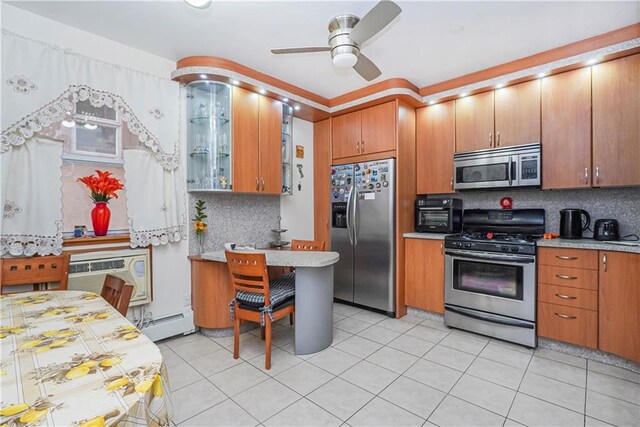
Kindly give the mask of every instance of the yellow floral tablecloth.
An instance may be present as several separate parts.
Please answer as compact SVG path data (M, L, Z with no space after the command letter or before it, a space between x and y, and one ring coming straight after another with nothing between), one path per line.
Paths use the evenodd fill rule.
M104 426L167 426L172 415L167 372L159 348L102 298L97 294L78 291L57 291L53 292L32 292L1 297L0 350L0 427L49 426L99 427Z

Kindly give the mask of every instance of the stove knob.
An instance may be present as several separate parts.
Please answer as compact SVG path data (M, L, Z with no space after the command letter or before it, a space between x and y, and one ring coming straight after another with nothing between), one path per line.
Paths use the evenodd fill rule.
M514 252L518 252L519 250L520 249L516 246L515 246L511 248L511 251Z
M509 251L509 247L505 245L503 245L502 247L501 245L501 250L507 252Z
M472 244L471 243L467 243L463 246L465 246L465 248L471 248Z

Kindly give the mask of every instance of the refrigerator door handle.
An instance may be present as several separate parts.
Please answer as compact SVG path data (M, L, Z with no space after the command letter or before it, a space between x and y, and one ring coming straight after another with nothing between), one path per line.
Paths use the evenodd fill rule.
M350 219L350 214L351 206L353 202L353 195L354 187L352 186L349 192L346 213L347 231L351 245L353 245L354 244L352 235L353 235L352 227L352 223Z
M356 190L355 191L353 195L354 200L353 203L353 219L352 223L353 227L353 243L352 243L355 247L357 244L357 232L356 219L358 200L358 192L357 187L356 189L355 186L351 188Z

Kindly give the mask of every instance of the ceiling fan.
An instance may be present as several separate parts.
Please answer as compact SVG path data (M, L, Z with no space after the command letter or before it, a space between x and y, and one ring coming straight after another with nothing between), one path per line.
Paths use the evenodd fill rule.
M371 60L361 53L361 45L373 37L384 28L400 14L401 8L391 0L381 0L361 19L355 15L345 14L337 16L330 21L328 27L330 34L328 40L329 46L323 47L280 48L270 50L274 54L287 54L321 52L330 51L334 66L344 68L353 67L358 74L368 81L373 80L381 75L381 71Z

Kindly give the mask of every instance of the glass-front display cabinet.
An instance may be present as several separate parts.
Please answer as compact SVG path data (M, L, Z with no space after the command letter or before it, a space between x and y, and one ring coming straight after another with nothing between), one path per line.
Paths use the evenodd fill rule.
M293 108L290 106L283 103L282 140L282 194L293 194L293 141L292 137L293 129Z
M232 187L231 130L231 115L232 89L228 84L210 81L195 81L187 85L187 148L188 152L187 185L187 191L231 191Z

